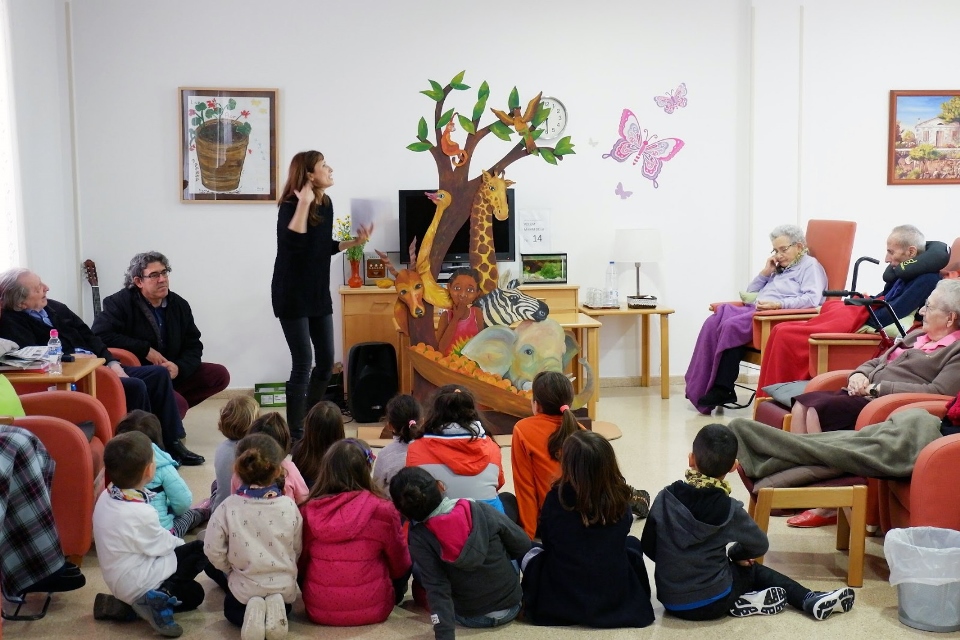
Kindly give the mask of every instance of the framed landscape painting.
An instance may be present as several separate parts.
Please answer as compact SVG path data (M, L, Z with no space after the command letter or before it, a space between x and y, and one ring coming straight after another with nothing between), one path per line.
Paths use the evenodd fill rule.
M890 94L890 112L888 150L888 170L887 185L934 184L960 184L960 90L892 90Z
M259 202L276 200L278 175L277 156L277 89L180 88L181 158L181 202Z

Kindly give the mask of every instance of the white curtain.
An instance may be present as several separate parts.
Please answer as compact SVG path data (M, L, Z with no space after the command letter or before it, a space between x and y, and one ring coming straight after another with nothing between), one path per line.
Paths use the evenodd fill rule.
M0 272L20 264L21 255L20 244L18 200L16 196L16 177L15 134L13 112L13 104L9 74L9 33L8 8L5 0L0 0Z

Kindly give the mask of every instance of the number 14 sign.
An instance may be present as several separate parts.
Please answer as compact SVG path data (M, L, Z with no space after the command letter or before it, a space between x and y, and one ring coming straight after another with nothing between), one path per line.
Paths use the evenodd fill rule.
M550 210L526 210L520 213L521 232L520 237L520 253L542 253L551 251Z

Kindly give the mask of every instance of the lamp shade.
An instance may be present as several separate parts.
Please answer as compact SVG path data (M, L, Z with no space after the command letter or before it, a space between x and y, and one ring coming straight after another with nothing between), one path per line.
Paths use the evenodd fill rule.
M642 229L619 229L615 231L615 241L612 255L612 259L617 262L644 263L657 262L662 259L661 234L659 229L640 228Z

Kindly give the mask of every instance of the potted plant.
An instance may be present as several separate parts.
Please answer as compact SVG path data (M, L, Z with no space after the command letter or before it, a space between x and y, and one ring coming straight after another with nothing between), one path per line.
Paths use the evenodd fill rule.
M360 263L363 259L365 243L347 248L345 252L346 256L350 263L351 269L351 275L347 282L348 286L352 288L360 288L363 284L363 279L360 274ZM347 217L336 220L335 233L336 239L343 241L349 241L355 239L351 234L351 220L349 214Z
M188 113L192 127L189 131L190 142L195 145L200 171L201 184L212 191L221 192L230 191L238 189L248 146L251 124L245 120L251 113L243 109L236 117L224 119L223 116L236 108L236 101L231 97L224 106L214 98L206 101L198 101Z

